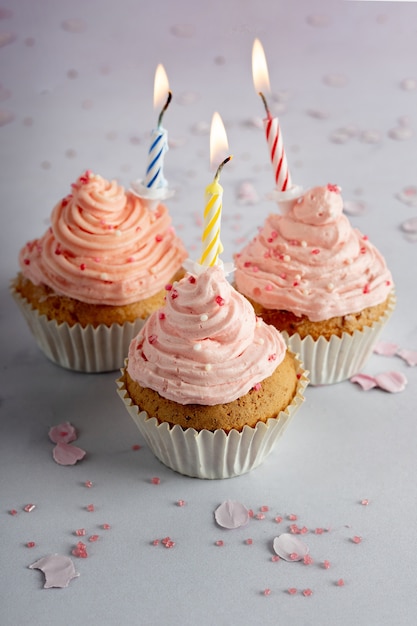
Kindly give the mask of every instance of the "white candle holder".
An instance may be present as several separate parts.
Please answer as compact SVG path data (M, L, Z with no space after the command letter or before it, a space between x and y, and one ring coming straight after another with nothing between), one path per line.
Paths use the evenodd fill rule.
M282 191L275 189L268 195L268 199L269 199L277 203L280 209L281 213L285 214L289 212L292 207L299 198L301 198L304 192L302 187L298 185L292 185L290 189Z
M193 275L198 276L208 269L211 266L203 265L189 258L188 258L183 262L183 266L187 272ZM224 272L225 276L230 274L235 270L233 262L223 263L222 259L218 259L216 265L222 268Z
M149 210L154 211L160 203L167 200L175 195L175 190L165 187L153 188L149 188L145 186L142 180L138 180L131 182L130 190L138 197L144 201Z

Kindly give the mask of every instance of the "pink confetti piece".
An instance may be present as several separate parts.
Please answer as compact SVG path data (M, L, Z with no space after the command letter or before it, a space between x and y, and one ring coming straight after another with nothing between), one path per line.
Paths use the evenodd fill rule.
M381 143L379 142L382 140L382 136L380 132L379 131L370 129L371 130L365 130L361 132L359 136L359 140L364 143L373 144Z
M417 365L417 351L413 351L406 349L401 349L397 351L397 356L398 356L405 361L408 365L412 367Z
M410 206L417 206L417 187L413 186L407 186L401 191L396 194L397 199L406 204Z
M53 554L42 558L29 566L30 569L39 569L45 574L45 581L44 588L53 588L51 587L63 588L67 587L72 579L77 577L80 575L75 570L74 564L70 558L66 556L55 554Z
M408 219L401 223L401 228L404 232L413 234L417 233L417 217L413 217Z
M350 382L359 384L361 386L363 390L367 391L377 386L377 384L374 377L364 374L357 374L350 378Z
M346 214L354 216L358 215L362 215L366 210L366 206L364 202L356 201L349 201L349 200L344 202L344 204L343 209Z
M66 466L73 465L84 458L86 454L84 450L71 444L63 443L59 442L54 448L52 454L55 462L60 465Z
M301 561L309 552L308 546L296 536L289 533L284 533L273 539L273 548L276 554L281 558L287 561Z
M77 434L75 429L73 425L69 422L64 422L64 423L51 427L48 433L49 437L53 443L69 443L77 439Z
M218 525L224 528L231 529L235 529L246 525L249 521L249 510L242 504L235 501L227 500L220 505L214 512L215 519Z
M374 345L373 352L376 354L386 356L394 356L397 352L399 348L397 344L389 342L385 342L381 341Z
M388 132L388 136L392 139L400 141L404 141L409 139L412 137L414 133L412 128L405 126L399 126L397 127L389 130Z
M375 377L375 381L380 388L390 393L396 393L400 392L404 390L406 386L408 381L403 373L394 371L386 372L380 374Z

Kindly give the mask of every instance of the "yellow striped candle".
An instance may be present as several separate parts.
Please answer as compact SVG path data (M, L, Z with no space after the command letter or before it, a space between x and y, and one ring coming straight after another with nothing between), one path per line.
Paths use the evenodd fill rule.
M205 266L213 266L217 264L219 255L223 249L220 238L223 188L219 183L220 172L223 166L233 157L229 156L221 162L217 169L213 182L206 187L205 192L205 203L203 227L202 240L202 252L199 264ZM228 149L227 138L223 123L219 114L215 113L212 119L210 137L210 160L212 165L221 153Z

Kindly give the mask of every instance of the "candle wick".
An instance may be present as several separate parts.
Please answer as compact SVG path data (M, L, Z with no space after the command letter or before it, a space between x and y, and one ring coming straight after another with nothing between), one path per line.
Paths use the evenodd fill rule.
M259 92L259 96L260 96L263 102L266 112L268 118L271 118L271 114L269 109L268 106L266 99L263 93L261 92Z
M233 157L234 156L230 155L218 166L214 179L215 182L217 182L220 176L221 171L226 163L230 161Z
M166 102L160 113L158 120L158 127L160 127L162 123L162 119L164 114L168 107L171 101L172 97L172 93L169 89Z

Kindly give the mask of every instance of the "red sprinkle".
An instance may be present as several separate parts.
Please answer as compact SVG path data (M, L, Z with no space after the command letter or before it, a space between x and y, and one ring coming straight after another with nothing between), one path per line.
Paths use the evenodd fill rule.
M317 249L313 249L311 252L311 253L316 255L320 253L320 250L316 248Z
M86 481L84 484L85 487L90 488L94 485L93 484L92 481Z
M15 516L19 513L17 511L16 509L12 509L9 511L10 515Z
M155 485L159 485L160 483L161 482L159 477L153 477L150 482Z
M325 569L329 569L330 567L330 562L327 560L326 559L323 563L323 568Z
M111 529L111 526L109 524L105 523L102 525L102 529L107 530Z
M163 241L163 236L158 234L158 235L155 236L155 238L156 242L160 242Z
M35 542L31 541L29 542L27 542L26 545L28 548L31 548L35 547L36 543L35 545Z
M261 383L257 383L253 386L253 390L258 391L262 388L262 387Z
M216 295L215 301L219 306L223 306L225 304L225 300L219 295L217 297Z
M336 193L340 193L340 190L338 186L334 184L330 184L330 183L327 185L327 189L332 192Z
M369 284L368 284L364 286L363 291L364 294L368 294L370 292L370 288Z
M141 446L139 444L135 444L133 445L132 446L132 450L137 451L141 449Z
M276 523L281 523L283 519L281 516L276 516L274 519Z
M265 589L264 589L263 593L265 596L269 596L271 593L271 589L267 588Z
M88 512L94 512L95 508L93 504L88 504L86 508Z
M274 555L271 557L271 561L273 562L277 562L281 559L280 558L278 555Z
M248 545L252 545L253 543L253 542L252 538L249 538L245 540L245 544Z
M179 294L178 294L177 290L173 289L171 291L171 297L172 299L176 299L177 298Z
M312 591L311 589L307 588L308 589L304 589L303 592L302 592L305 597L307 597L311 596L313 592Z
M224 546L224 542L221 540L217 540L215 543L215 545L219 547L223 547Z
M298 519L297 516L298 515L292 514L291 513L288 517L289 520L294 521Z
M177 506L182 507L186 505L184 504L186 504L184 500L178 500L177 502Z
M288 588L288 590L287 590L290 595L295 595L297 593L297 589L295 588Z
M86 264L82 263L80 266L80 270L84 271L86 268Z
M148 339L148 340L151 345L155 343L156 343L157 339L157 335L153 334L151 334Z
M196 278L194 276L190 275L188 278L188 282L192 284L195 284L196 282Z
M294 561L298 559L298 554L296 553L292 553L288 556L290 556L290 560Z
M269 507L266 505L262 505L260 508L261 511L263 512L267 512L269 511Z
M99 535L95 534L96 535L91 535L88 539L89 542L95 542L99 539Z
M337 580L336 585L337 586L344 586L344 584L345 584L343 579L341 578Z
M305 555L303 559L303 563L306 565L309 565L313 563L313 561L312 557L308 554L306 555Z
M171 291L172 289L172 284L168 284L166 285L165 286L165 290L167 291Z
M24 264L26 265L30 265L30 260L28 259L24 259Z
M84 529L77 529L74 534L77 536L85 536L86 534L86 530Z
M277 357L277 354L276 353L272 353L272 354L268 356L268 361L275 361Z
M160 320L164 320L166 317L165 313L163 312L159 312L159 315L158 316Z

